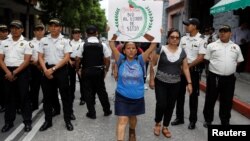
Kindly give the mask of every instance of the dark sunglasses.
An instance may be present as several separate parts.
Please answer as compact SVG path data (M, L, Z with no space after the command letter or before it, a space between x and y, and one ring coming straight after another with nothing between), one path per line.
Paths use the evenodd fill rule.
M177 36L170 36L170 39L174 39L179 40L181 38Z

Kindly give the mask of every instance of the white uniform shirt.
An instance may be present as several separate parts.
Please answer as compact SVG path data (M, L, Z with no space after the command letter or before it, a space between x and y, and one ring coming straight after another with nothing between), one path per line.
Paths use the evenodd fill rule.
M72 52L72 48L69 45L69 40L64 38L63 35L60 34L56 39L51 37L51 35L49 35L46 37L42 38L39 46L38 51L39 53L43 53L44 55L45 63L48 63L48 65L54 65L60 62L64 58L65 54L66 53L70 53Z
M237 64L238 62L242 62L244 60L240 49L239 46L231 41L227 42L229 43L224 43L220 41L222 40L217 40L217 41L212 43L208 45L207 50L205 57L206 60L209 60L209 71L210 71L216 74L226 76L233 74L236 70Z
M5 58L4 59L4 63L9 67L17 67L21 65L24 61L24 56L27 55L32 55L32 47L33 47L29 42L25 40L23 36L21 34L21 37L17 40L19 41L13 41L13 39L11 38L9 38L1 42L0 50L0 54L4 54Z
M79 50L83 43L81 39L80 39L77 41L75 41L74 39L70 41L69 44L71 47L72 48L72 52L70 56L71 58L75 58L77 55L77 51Z
M187 55L188 64L189 63L191 63L197 58L198 54L206 54L206 46L207 42L202 38L201 39L201 35L202 34L198 33L193 37L189 36L189 34L186 34L188 35L182 37L180 42L179 47L183 48L185 51Z
M0 45L1 47L1 42L8 39L10 37L6 37L6 39L2 40L0 38Z
M38 54L37 50L38 50L40 44L40 40L37 40L37 38L33 38L30 42L34 47L33 49L32 56L32 60L34 61L38 61Z
M242 44L241 40L244 39L247 41L245 42L249 42L250 40L250 30L248 29L246 29L242 30L241 27L236 28L233 32L232 39L232 41L238 45L242 45Z
M1 47L1 42L5 40L0 40L0 45Z
M1 42L5 40L0 40L0 44L1 46Z
M104 57L107 58L111 56L111 52L107 45L104 43L102 43L103 47L103 49ZM89 37L88 40L88 42L93 43L99 43L99 41L97 37ZM79 47L79 51L78 49L77 54L76 56L77 56L81 58L82 58L82 54L84 50L84 42L83 45L80 49Z
M2 40L0 40L0 45L1 47L1 42L8 39L8 36L6 39Z

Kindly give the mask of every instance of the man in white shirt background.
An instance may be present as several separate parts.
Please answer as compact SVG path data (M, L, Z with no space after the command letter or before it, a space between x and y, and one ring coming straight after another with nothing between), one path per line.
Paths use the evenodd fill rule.
M237 72L244 72L246 68L247 57L249 48L250 36L250 32L249 27L247 22L242 22L239 27L234 30L232 36L232 41L238 45L239 45L242 53L243 57L245 60L240 64L239 65L237 69Z

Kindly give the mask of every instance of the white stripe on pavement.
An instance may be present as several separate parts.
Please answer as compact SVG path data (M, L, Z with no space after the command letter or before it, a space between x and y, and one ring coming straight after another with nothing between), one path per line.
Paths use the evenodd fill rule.
M42 115L39 120L32 129L25 137L25 139L24 137L22 141L31 141L35 135L38 131L39 129L42 125L45 120L44 119L45 115L43 113L43 117Z
M24 127L24 124L23 123L19 125L15 130L15 131L10 134L5 140L6 141L10 141L14 140L15 137L21 132Z
M6 141L10 141L14 140L15 137L21 132L24 127L24 125L22 122L9 136L4 140ZM40 104L39 107L39 109L33 112L32 115L32 120L42 108L42 104Z

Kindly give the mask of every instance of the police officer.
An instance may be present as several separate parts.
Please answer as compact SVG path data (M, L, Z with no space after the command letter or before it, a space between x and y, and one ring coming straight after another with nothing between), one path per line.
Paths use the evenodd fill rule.
M40 40L44 37L45 31L45 27L43 23L37 23L34 28L33 34L34 32L34 38L29 42L34 46L33 51L30 66L31 75L30 88L30 94L31 98L32 110L33 111L37 109L38 109L39 93L41 82L42 75L41 68L38 62L38 54L37 50L39 46L40 42Z
M8 34L8 29L7 25L3 24L0 24L0 46L2 41L7 39L8 37L7 38ZM5 111L5 102L4 91L3 91L1 92L0 93L0 113L1 113ZM4 80L3 82L4 78L4 74L5 75L4 71L0 68L0 90L4 90L4 86L3 86L4 84Z
M245 20L244 22L241 23L239 27L236 28L233 32L232 37L232 41L238 45L239 45L240 48L242 52L243 56L243 58L246 60L239 64L239 66L237 68L237 72L239 73L244 72L246 67L248 54L250 39L250 32L248 24Z
M34 46L31 60L30 67L31 76L30 83L30 89L29 91L31 99L32 111L38 109L39 99L39 92L41 83L42 73L42 69L38 61L38 53L37 51L40 44L41 39L44 37L45 31L45 27L43 23L37 23L34 28L34 35L35 37L30 41L33 46ZM52 105L53 109L52 112L52 116L55 116L60 114L60 109L61 109L58 97L58 91L56 88L56 86L53 87L56 89L53 89L55 94L52 95Z
M191 18L183 22L183 23L186 27L186 29L188 33L186 36L182 37L179 46L180 47L184 48L185 51L187 55L187 58L189 66L191 77L192 82L187 82L184 76L182 74L181 81L181 89L179 94L177 98L176 109L176 115L177 115L176 119L170 124L174 125L183 124L184 122L184 103L185 99L186 87L187 83L191 83L193 88L193 93L190 95L189 100L190 115L189 118L190 124L188 125L188 129L193 129L196 127L195 125L197 121L198 100L199 92L199 84L201 68L199 65L202 61L203 63L204 56L206 52L206 43L199 31L200 21L196 18Z
M24 131L28 132L32 129L31 124L32 123L31 116L31 112L29 96L28 92L29 88L29 73L28 66L31 58L33 46L26 41L22 35L23 29L23 25L21 21L17 20L13 20L10 24L10 28L11 36L9 39L2 41L0 49L0 64L5 73L5 81L4 79L6 101L5 124L1 131L6 132L10 130L13 126L13 123L15 119L16 113L16 98L20 96L20 104L22 112L23 122L25 124ZM15 92L17 89L18 93Z
M4 40L8 38L8 29L7 25L3 24L0 24L0 43Z
M219 115L222 125L229 125L230 121L232 105L235 87L235 81L236 79L234 75L238 63L244 60L239 46L230 40L231 34L231 27L227 25L222 25L219 30L219 40L208 45L207 50L207 54L206 52L205 58L209 63L209 72L207 78L207 88L206 92L205 103L203 112L205 120L204 127L206 127L212 123L214 115L214 109L215 103L219 96L220 103L219 108Z
M106 44L100 42L97 37L98 33L97 28L92 25L87 27L86 32L87 34L87 38L84 43L82 48L79 49L77 53L77 61L76 68L78 71L80 64L80 58L82 58L81 60L82 68L81 73L83 89L88 111L86 115L87 117L92 119L96 119L96 113L94 105L95 105L95 92L96 92L98 96L104 111L104 116L108 116L112 114L112 112L110 109L110 105L107 92L106 91L104 79L107 72L109 68L110 63L110 59L111 53L109 49L106 45Z
M57 93L54 93L55 86L59 88L60 93L63 105L64 119L66 126L67 131L73 131L73 126L70 119L71 111L70 97L69 88L69 81L68 77L67 64L70 58L71 49L69 45L69 41L61 35L62 26L60 20L56 18L54 18L49 21L49 28L50 34L46 37L42 38L40 45L38 49L38 56L39 62L42 68L44 75L42 78L42 88L44 96L44 106L43 104L45 115L45 121L41 127L39 131L44 131L48 129L48 128L52 126L52 97Z
M72 110L71 119L75 120L75 117L73 113L73 105L75 97L76 76L75 63L76 59L75 61L77 51L82 45L82 40L80 39L81 35L81 32L79 28L74 28L72 31L72 39L69 43L72 49L72 53L70 55L70 59L68 65L69 74L70 82L70 94L72 98L71 97L71 102ZM84 96L82 94L81 86L80 84L80 88L81 96L80 105L82 105L86 102L83 101L85 100L81 98ZM81 78L79 77L78 76L79 80L79 81L81 85Z

